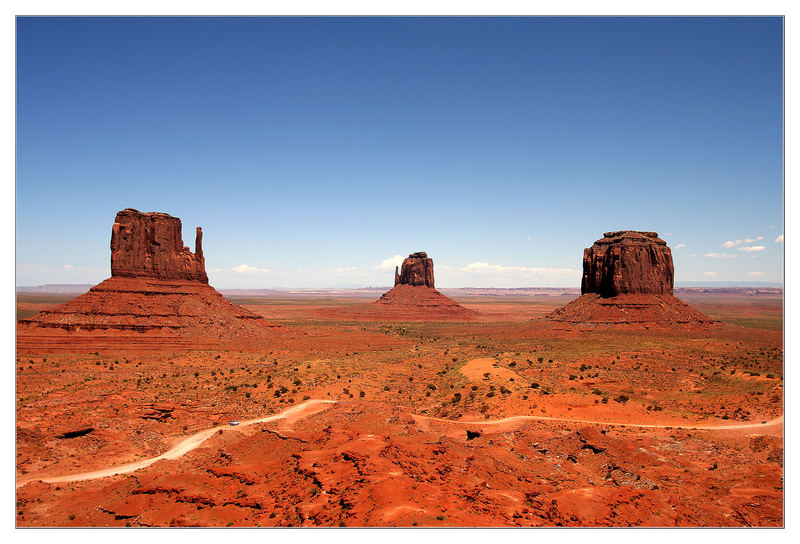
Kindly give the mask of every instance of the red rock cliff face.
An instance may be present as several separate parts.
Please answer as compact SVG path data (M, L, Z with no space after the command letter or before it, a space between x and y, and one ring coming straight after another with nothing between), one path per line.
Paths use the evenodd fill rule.
M400 273L399 280L396 275L396 283L417 286L426 286L434 289L433 260L427 257L426 252L417 252L412 254L403 261Z
M664 241L654 232L626 231L607 232L602 239L596 241L592 247L584 250L581 293L596 293L604 297L611 297L623 294L672 294L673 290L674 273L671 252Z
M111 244L111 268L112 276L191 280L195 280L208 283L202 249L202 230L199 226L196 231L195 253L191 252L188 247L183 247L181 219L162 213L154 212L142 213L134 209L129 208L118 212L112 229Z

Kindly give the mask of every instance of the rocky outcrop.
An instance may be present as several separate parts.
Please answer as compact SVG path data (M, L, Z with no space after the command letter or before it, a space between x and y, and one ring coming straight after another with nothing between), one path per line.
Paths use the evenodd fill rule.
M278 328L243 307L231 303L207 283L202 248L202 230L197 228L195 253L182 245L180 219L161 213L141 213L130 208L118 213L112 229L111 246L112 277L93 287L86 293L62 305L42 311L32 318L18 320L17 349L24 351L48 350L48 351L190 349L204 348L229 342L257 344L274 337L272 329Z
M128 277L142 277L175 280L195 280L208 283L202 248L202 229L197 227L194 253L183 245L181 220L164 213L153 212L145 213L129 208L117 213L112 229L111 244L111 268L112 276Z
M626 231L606 232L603 238L596 241L592 247L584 250L583 265L583 275L581 289L582 294L595 293L605 297L612 297L625 294L672 294L673 290L674 273L671 252L664 241L654 232Z
M397 275L395 285L399 284L417 286L424 286L434 288L433 260L424 252L411 253L403 262L398 281Z
M424 252L416 252L411 254L404 260L400 269L395 269L394 287L389 291L383 294L374 304L381 308L381 318L426 319L473 319L477 314L472 310L465 308L434 288L433 260Z
M665 242L654 232L626 231L608 232L590 248L584 249L581 297L547 315L549 321L565 324L566 328L600 327L615 326L639 328L688 327L703 327L718 323L673 296L674 269L671 253Z

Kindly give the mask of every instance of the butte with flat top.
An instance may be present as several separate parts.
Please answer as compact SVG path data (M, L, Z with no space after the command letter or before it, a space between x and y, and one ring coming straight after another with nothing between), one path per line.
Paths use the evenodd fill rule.
M231 340L263 339L273 326L248 310L230 302L208 284L202 247L202 229L197 227L194 253L183 245L181 219L159 212L144 213L130 208L118 212L112 228L111 243L111 277L92 288L86 293L64 304L41 312L30 319L18 321L18 349L89 350L118 348L151 349L196 348L215 345Z
M604 237L584 250L581 296L577 299L551 313L546 318L552 322L593 327L599 326L658 327L700 327L712 325L717 322L687 305L673 295L674 270L671 252L665 241L654 232L624 230L604 233Z
M433 261L425 252L416 252L411 254L404 260L400 269L395 269L395 285L391 290L383 294L374 304L389 310L430 316L436 318L472 319L477 313L460 305L435 289Z

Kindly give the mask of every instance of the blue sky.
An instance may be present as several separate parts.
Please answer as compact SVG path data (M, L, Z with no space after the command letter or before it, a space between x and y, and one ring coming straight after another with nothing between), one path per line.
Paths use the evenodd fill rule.
M116 211L129 207L180 216L188 246L195 226L203 226L206 263L212 285L223 288L390 285L397 256L426 250L436 263L437 286L579 286L582 251L606 231L626 228L658 231L673 250L677 281L783 281L783 235L782 20L775 18L448 18L184 19L19 18L17 28L17 284L96 283L109 276L109 235Z

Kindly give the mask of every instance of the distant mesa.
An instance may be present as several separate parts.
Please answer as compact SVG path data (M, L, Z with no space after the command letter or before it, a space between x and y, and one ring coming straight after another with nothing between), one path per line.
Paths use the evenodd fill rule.
M424 252L416 252L411 254L404 260L400 269L396 267L394 287L374 303L396 313L407 313L410 317L427 316L433 318L472 319L477 313L462 306L435 289L433 260Z
M275 327L247 309L231 303L208 284L202 247L202 229L197 227L194 253L183 246L181 220L164 213L145 213L129 208L118 213L112 228L111 241L111 264L112 276L71 301L51 309L42 311L31 319L19 321L17 340L19 350L32 350L44 348L49 350L112 349L172 349L210 347L231 340L264 339L268 331Z
M582 325L613 325L640 326L644 328L675 325L702 326L713 324L714 320L687 305L673 295L674 271L671 252L665 241L654 232L625 230L605 233L603 238L584 250L581 296L567 305L546 316L550 321Z

